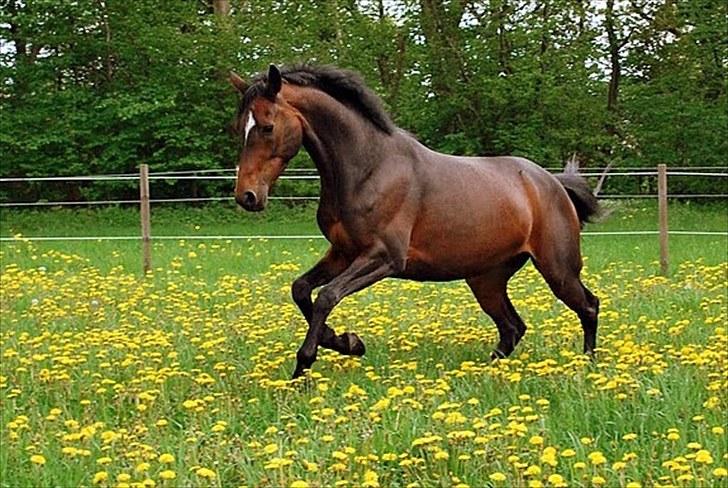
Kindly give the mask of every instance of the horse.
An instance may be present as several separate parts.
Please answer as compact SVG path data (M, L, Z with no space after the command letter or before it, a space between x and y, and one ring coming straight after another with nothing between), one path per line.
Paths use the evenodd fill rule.
M441 154L426 147L412 135L394 125L380 99L355 72L334 67L304 64L281 69L274 65L248 82L232 71L229 80L241 95L233 126L241 141L234 200L246 211L263 211L273 184L302 146L310 155L321 179L317 224L331 246L319 262L292 283L291 295L308 324L306 336L297 353L293 379L298 378L315 363L319 346L347 355L364 356L365 343L353 332L336 333L325 321L334 307L347 296L389 277L421 281L465 280L483 311L494 320L500 339L490 359L509 357L527 329L507 295L507 282L530 258L556 297L577 314L583 330L583 352L592 355L596 346L599 300L581 281L580 233L583 225L599 214L600 208L585 179L573 168L555 176L529 160L517 157L465 157ZM314 302L311 291L322 287Z

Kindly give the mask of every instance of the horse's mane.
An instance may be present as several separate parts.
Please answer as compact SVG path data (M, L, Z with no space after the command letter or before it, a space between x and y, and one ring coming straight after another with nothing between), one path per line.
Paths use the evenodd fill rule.
M283 79L289 83L300 86L317 88L344 104L354 109L369 120L378 128L388 134L394 133L395 127L385 109L381 100L371 89L367 87L358 73L348 70L326 65L301 64L282 68L281 73ZM264 94L267 73L261 73L253 78L253 83L243 96L240 108L242 112L252 101L256 97Z

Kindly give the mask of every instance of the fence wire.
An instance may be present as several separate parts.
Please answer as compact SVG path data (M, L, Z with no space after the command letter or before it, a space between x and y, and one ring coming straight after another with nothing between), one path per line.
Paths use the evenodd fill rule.
M14 177L0 178L0 183L25 182L55 182L106 181L131 181L140 179L138 174L119 174L117 175L94 175L72 176L30 177ZM204 174L183 174L171 173L150 173L149 180L234 180L235 176ZM668 170L668 176L724 177L728 177L728 172L682 171ZM627 171L607 172L606 177L621 176L656 176L658 171L650 170L648 171ZM315 174L284 174L278 179L287 180L318 180L319 176ZM600 177L605 174L601 172L588 171L579 174L586 177ZM208 172L219 172L228 170L211 170Z
M316 240L326 239L321 235L163 235L159 236L152 236L151 240L165 241L170 240L182 241L193 240ZM33 236L29 237L19 236L0 237L0 242L23 242L46 241L142 241L142 236ZM581 236L644 236L659 235L659 230L639 230L637 231L605 231L581 232ZM709 236L728 237L728 232L720 231L703 231L676 230L669 231L669 235L692 236Z

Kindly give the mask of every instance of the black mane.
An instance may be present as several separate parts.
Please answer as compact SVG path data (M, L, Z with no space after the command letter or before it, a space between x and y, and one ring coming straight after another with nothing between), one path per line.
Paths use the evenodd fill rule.
M358 73L349 70L323 65L312 65L305 64L288 67L282 67L281 72L282 78L289 83L300 86L313 87L326 93L342 103L354 109L371 121L374 125L385 133L390 134L394 131L395 127L386 111L380 98L370 89L366 85ZM261 73L253 78L253 83L243 96L239 110L240 114L247 108L254 98L265 95L265 88L267 80L267 73Z

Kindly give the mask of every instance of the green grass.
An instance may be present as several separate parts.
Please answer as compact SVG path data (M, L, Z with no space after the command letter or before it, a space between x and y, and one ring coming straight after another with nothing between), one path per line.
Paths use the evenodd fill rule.
M722 236L671 236L671 277L659 278L657 236L584 236L585 281L602 299L598 360L593 364L580 355L582 334L575 316L555 299L530 264L514 277L509 290L529 330L510 361L487 362L497 334L463 283L427 284L388 280L344 300L328 320L334 328L357 332L367 344L367 355L359 361L322 350L310 380L292 385L288 380L306 324L289 298L290 283L325 251L325 241L155 241L153 276L140 277L140 242L2 242L0 304L0 486L69 486L129 484L153 481L159 486L288 486L303 479L311 486L410 486L526 486L530 481L558 485L557 474L573 486L592 486L604 478L607 486L652 485L720 486L727 461L726 433L728 356L727 238ZM275 206L262 215L245 214L223 205L196 209L154 208L153 235L317 234L313 209ZM1 235L137 235L137 213L129 208L94 211L2 212ZM672 229L727 231L725 206L670 205ZM620 203L606 222L586 228L590 231L657 228L654 205ZM169 465L158 461L163 452L175 456ZM43 455L44 466L33 464L32 455ZM168 469L177 478L165 481L160 474ZM206 478L200 468L213 470L216 478Z

